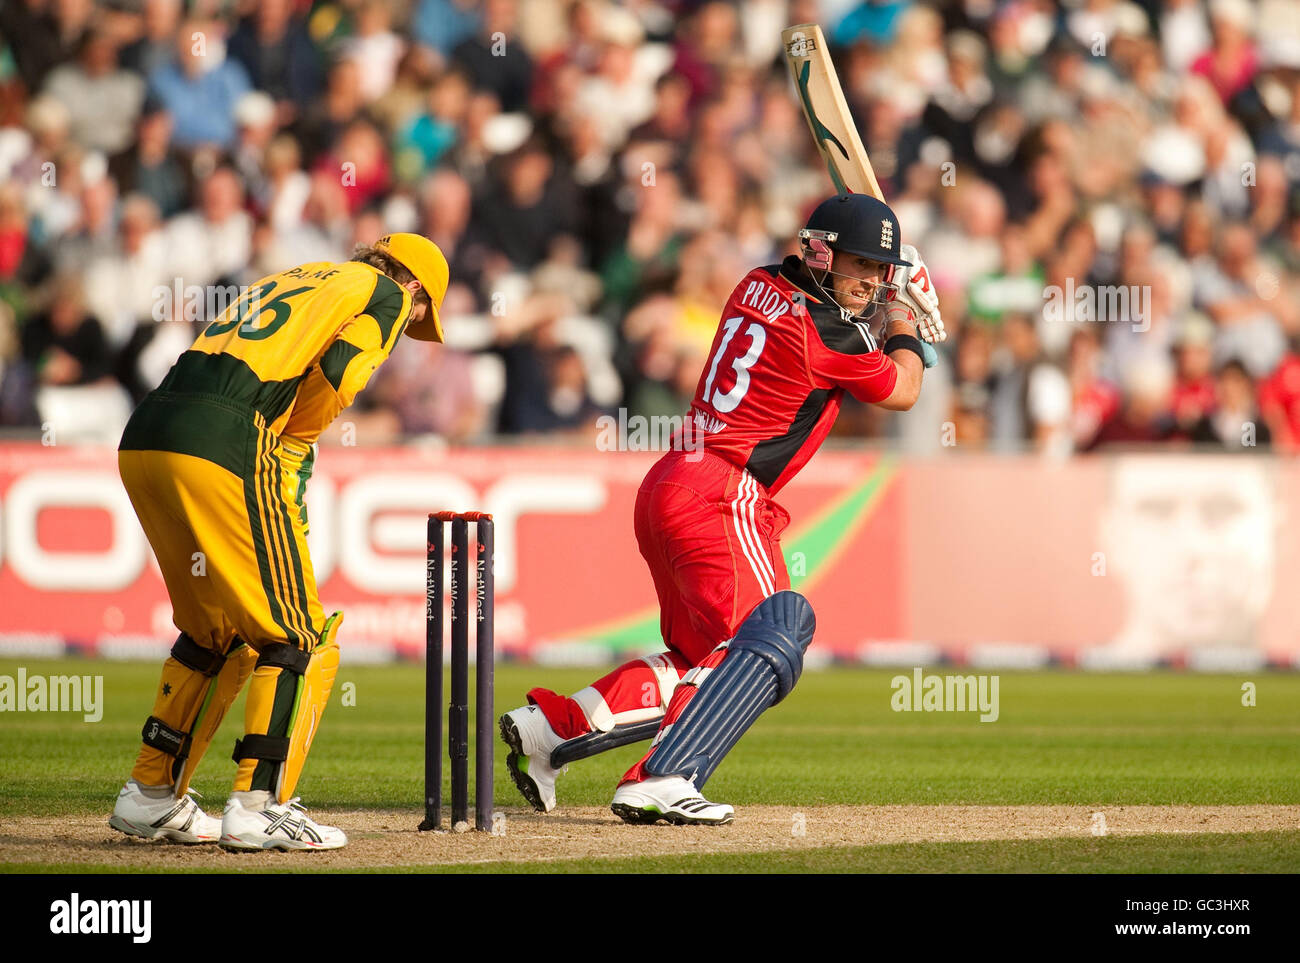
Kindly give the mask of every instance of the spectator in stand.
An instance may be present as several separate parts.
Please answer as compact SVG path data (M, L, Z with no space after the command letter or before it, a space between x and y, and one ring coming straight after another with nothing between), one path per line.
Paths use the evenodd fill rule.
M72 227L78 216L79 194L82 183L81 166L85 152L70 139L70 113L61 102L47 94L34 98L27 106L25 121L30 135L20 155L12 163L9 175L27 188L25 199L35 235L45 244L51 243Z
M487 422L488 411L477 393L476 364L484 359L442 344L411 341L411 351L396 352L377 372L366 392L375 396L376 404L394 412L399 420L400 431L405 437L435 435L455 444L478 439L490 434L494 427ZM460 293L450 289L443 305L444 312L450 305L455 311ZM464 314L471 305L461 302L458 313Z
M1271 444L1271 432L1257 405L1253 381L1245 365L1234 358L1220 365L1215 374L1215 409L1200 420L1191 433L1191 440L1196 443L1219 446L1229 451L1246 451L1267 449Z
M712 0L703 4L688 18L681 21L678 27L672 73L684 77L690 85L690 105L694 110L720 90L724 66L735 59L742 45L739 33L739 14L732 4Z
M669 172L659 172L653 189L639 189L633 195L638 206L622 245L606 253L600 270L606 300L603 313L612 320L622 317L647 294L654 290L664 290L670 285L676 273L681 251L687 236L682 224L683 200L680 179Z
M1045 280L1043 268L1030 257L1023 225L1011 222L1003 227L998 238L999 256L996 268L988 273L972 279L968 291L970 317L991 323L1007 312L1024 313L1034 311L1042 305Z
M356 14L355 33L341 44L340 54L343 58L353 60L360 69L362 97L368 103L374 102L387 93L395 79L398 65L406 48L405 41L391 29L392 15L389 3L384 0L363 0Z
M1071 175L1074 136L1069 127L1058 122L1050 121L1029 135L1021 148L1026 155L1024 180L1027 186L1023 199L1017 199L1012 215L1023 218L1030 257L1043 262L1054 249L1057 241L1078 209L1078 197Z
M383 138L368 120L359 118L345 129L333 148L318 160L314 172L338 177L345 190L349 214L355 215L390 191L392 172Z
M1146 356L1129 367L1122 386L1124 399L1120 412L1101 428L1091 450L1117 445L1137 445L1164 442L1175 436L1175 426L1171 412L1172 368L1166 360Z
M28 291L44 281L50 270L49 258L41 246L33 243L28 216L24 207L22 189L15 182L0 182L0 299L15 312L22 312L26 305Z
M1255 185L1250 192L1250 210L1248 218L1252 230L1259 243L1265 250L1279 252L1285 249L1285 236L1291 199L1292 188L1286 172L1286 162L1276 155L1263 155L1258 160L1255 172ZM1300 159L1300 143L1295 152L1295 157Z
M291 122L302 105L312 102L320 93L323 83L321 58L301 18L294 16L292 0L259 0L252 14L243 18L231 36L229 56L243 66L253 86L269 95L276 103L278 122L282 125Z
M951 419L955 430L955 444L964 447L983 448L988 442L991 430L990 419L993 393L998 382L992 366L993 336L987 325L971 323L961 329L955 353Z
M1164 0L1158 23L1158 33L1161 39L1163 58L1168 68L1177 73L1184 73L1200 55L1210 47L1211 37L1202 0Z
M70 60L94 11L93 5L87 0L57 4L50 3L45 0L13 0L0 5L0 36L11 39L11 54L27 91L40 90L50 72L57 66Z
M561 338L561 322L571 314L573 306L567 295L557 293L530 297L517 309L497 318L497 349L505 365L505 392L499 412L499 430L507 434L548 432L579 429L593 421L601 412L591 399L580 354Z
M329 70L326 91L324 97L312 103L301 115L295 126L296 133L303 150L304 162L312 166L319 156L332 148L344 129L360 117L365 105L361 90L360 69L354 60L339 60Z
M244 188L235 171L226 165L217 168L202 181L198 190L199 208L174 217L166 226L167 247L170 255L170 276L181 278L184 286L230 285L249 262L251 250L252 217L244 210Z
M91 384L105 377L110 370L111 354L100 325L86 309L83 290L80 281L74 275L62 275L54 282L54 294L48 310L29 319L22 329L22 357L34 374L35 382L48 386L70 386Z
M532 61L516 31L518 9L517 0L484 0L482 7L482 22L477 31L457 44L452 53L451 61L464 71L475 89L487 91L495 95L503 111L512 112L526 110L532 75Z
M1212 47L1193 61L1190 66L1191 73L1207 77L1225 106L1231 103L1234 97L1249 85L1258 69L1258 60L1252 37L1254 29L1254 11L1249 0L1211 0L1209 5L1212 39Z
M864 40L874 46L886 46L892 43L897 35L902 17L910 4L904 0L875 0L869 3L860 3L853 6L836 27L833 35L837 44Z
M431 48L446 58L462 42L473 36L478 29L482 14L480 0L419 0L412 21L412 31L417 42Z
M86 33L79 42L76 61L59 67L49 73L45 91L60 100L70 111L72 136L84 147L109 153L121 151L129 145L135 123L144 99L144 84L140 76L118 67L116 42L106 30L96 29Z
M155 70L163 67L171 61L177 32L183 10L182 0L144 0L141 4L141 34L121 51L121 62L124 67L144 77L150 76Z
M1093 444L1104 425L1119 412L1120 394L1116 386L1100 376L1101 354L1097 332L1091 327L1076 329L1070 340L1067 364L1067 376L1069 380L1072 399L1071 412L1071 434L1075 450L1086 450Z
M556 234L572 232L575 220L573 183L556 168L555 160L539 141L531 140L511 155L500 160L500 184L477 199L473 219L483 230L486 242L506 256L518 268L534 268L545 256L549 239Z
M1018 451L1028 444L1033 450L1056 454L1070 451L1070 385L1065 375L1045 358L1033 319L1023 314L1008 314L1002 323L1002 330L1007 348L1007 356L996 376L995 388L990 403L990 438L1001 450Z
M602 142L606 147L615 148L625 142L628 132L649 119L655 111L654 83L669 64L654 61L643 46L645 33L631 12L618 8L613 8L603 13L600 28L601 48L594 69L583 82L573 101L574 109L597 122Z
M302 215L298 223L276 231L269 240L270 249L256 271L253 278L289 268L298 263L344 260L352 250L347 246L351 231L346 190L335 172L317 171L311 175L307 196L302 207Z
M116 350L131 340L138 325L152 325L165 318L156 316L157 288L169 286L167 242L161 229L159 212L153 201L142 195L131 195L124 199L119 224L119 245L91 261L84 275L84 285L90 309L100 323L109 344Z
M1259 134L1259 146L1261 151L1277 155L1285 159L1294 157L1300 153L1300 70L1289 70L1290 77L1280 76L1277 82L1284 87L1288 96L1287 110L1268 114L1264 127Z
M471 290L476 289L483 266L484 246L475 243L471 230L472 195L468 183L452 168L439 168L424 181L420 202L420 231L436 243L449 262L451 286L464 286Z
M1281 323L1290 328L1300 307L1277 297L1276 274L1271 282L1264 276L1269 267L1258 257L1255 237L1246 223L1230 223L1221 228L1216 256L1210 270L1196 276L1194 294L1196 306L1210 317L1219 330L1218 345L1220 358L1232 357L1242 361L1255 376L1265 376L1275 368L1287 348Z
M564 43L541 55L535 64L531 87L531 106L534 111L543 115L553 114L572 98L566 82L561 77L575 76L581 78L593 70L598 62L603 43L601 36L604 22L612 10L607 0L578 0L567 9L566 38Z
M655 104L651 117L629 134L630 145L641 145L652 146L665 156L665 161L657 166L667 169L676 166L680 159L680 152L688 139L692 122L689 108L690 96L690 86L688 80L676 73L671 71L659 77L655 84ZM784 147L788 148L788 126L781 129Z
M267 193L265 168L267 148L276 131L275 103L267 93L255 90L244 95L236 106L235 117L238 131L236 144L227 156L244 185L254 211L258 211L258 203Z
M1215 384L1213 374L1213 351L1214 327L1208 319L1198 313L1193 313L1184 319L1174 343L1175 379L1171 401L1172 412L1179 432L1189 437L1199 422L1213 410L1215 403Z
M922 127L929 134L940 138L950 146L956 163L975 165L978 161L974 143L975 117L992 102L994 90L986 72L986 45L982 38L970 31L957 31L947 37L946 50L948 62L947 80L933 95L921 118Z
M302 221L304 208L311 190L311 177L302 169L300 148L292 135L282 134L275 137L267 147L264 163L263 194L255 199L255 205L274 232L283 233L296 228Z
M400 133L408 128L425 107L429 99L429 90L443 73L437 55L427 48L417 45L409 45L397 66L395 79L385 94L367 107L368 115L396 140ZM403 181L408 183L416 179L415 174L402 170Z
M124 192L141 194L151 199L157 206L162 217L169 218L182 210L187 201L190 188L188 171L171 146L173 124L171 116L159 102L147 103L137 123L135 140L127 149L110 159L109 172Z
M225 148L233 145L236 133L234 111L240 97L252 88L247 73L237 61L227 59L224 27L216 20L190 19L184 22L177 34L174 57L171 62L154 70L149 76L149 92L167 108L175 124L173 142L182 150L207 145Z
M418 176L432 169L456 143L467 112L470 86L464 75L458 70L450 70L443 73L430 87L425 108L411 118L400 131L396 140L399 166L403 174Z
M646 418L683 416L688 410L706 357L689 346L677 344L670 325L660 325L655 327L637 351L632 386L625 394L629 415Z
M76 222L53 246L54 265L59 272L80 275L95 258L115 252L118 242L115 214L117 199L117 186L102 167L102 158L97 155L84 161L81 172L81 187L78 194L78 214Z

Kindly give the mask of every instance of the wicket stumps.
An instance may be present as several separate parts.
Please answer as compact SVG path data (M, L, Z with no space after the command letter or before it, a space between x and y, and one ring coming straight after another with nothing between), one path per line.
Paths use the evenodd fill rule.
M419 830L440 830L442 785L442 743L445 523L451 522L450 590L451 594L451 674L447 724L451 780L452 828L468 821L468 667L469 617L466 567L470 559L468 529L470 521L475 524L474 568L476 641L475 786L475 830L491 830L493 791L494 712L493 703L494 661L493 616L494 583L493 574L494 533L492 516L479 512L439 512L428 515L426 583L425 817Z

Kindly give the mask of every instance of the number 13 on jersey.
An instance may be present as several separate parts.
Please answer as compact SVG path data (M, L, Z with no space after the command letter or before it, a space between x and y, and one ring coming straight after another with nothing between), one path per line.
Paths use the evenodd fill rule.
M743 342L737 342L736 352L730 364L735 376L734 385L726 392L714 387L721 361L729 353L736 335L745 321L743 315L727 318L724 324L724 335L713 357L700 399L710 405L719 413L728 413L735 410L748 392L750 385L749 369L759 360L766 343L766 331L759 322L751 321L745 328L741 338L749 338L748 346L743 355L738 353Z

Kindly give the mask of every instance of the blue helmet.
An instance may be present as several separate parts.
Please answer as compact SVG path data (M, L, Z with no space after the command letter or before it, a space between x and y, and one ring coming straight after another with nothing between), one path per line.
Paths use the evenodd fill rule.
M901 233L896 216L885 203L869 195L851 193L831 197L818 205L799 234L804 261L814 282L824 296L838 307L845 321L872 316L897 296L898 285L895 280L900 268L910 267L912 263L900 258ZM832 271L833 252L855 255L888 265L882 282L877 284L867 304L853 310L843 305L826 286L831 275L849 276L843 271Z
M809 240L821 239L833 250L849 253L896 266L911 266L909 262L901 258L898 253L902 242L898 220L890 208L884 202L866 194L841 194L824 201L813 211L799 237L807 249Z

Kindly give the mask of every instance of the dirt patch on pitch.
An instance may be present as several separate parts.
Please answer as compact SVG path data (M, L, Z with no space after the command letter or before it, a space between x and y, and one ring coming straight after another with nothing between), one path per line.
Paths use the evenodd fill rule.
M1102 829L1108 835L1252 832L1300 828L1300 806L1133 806L1104 808L1069 806L915 806L743 807L733 825L718 827L627 826L603 808L575 808L544 815L517 809L502 810L501 835L416 832L419 816L415 811L313 811L318 821L339 826L349 834L350 844L340 851L310 853L227 853L212 846L180 846L129 839L108 828L104 817L22 817L0 823L0 862L44 864L103 864L163 870L202 869L231 872L313 867L341 869L402 865L463 864L509 861L530 862L691 853L759 852L911 842L1034 839L1092 836Z

